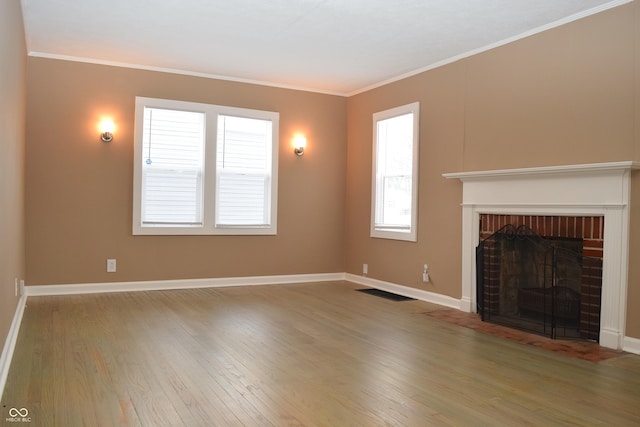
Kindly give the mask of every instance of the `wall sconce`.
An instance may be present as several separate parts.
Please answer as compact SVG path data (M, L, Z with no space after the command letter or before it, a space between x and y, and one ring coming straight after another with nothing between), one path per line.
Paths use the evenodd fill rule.
M304 150L306 146L306 137L302 136L296 136L294 139L294 152L297 156L301 156L304 154Z
M111 142L113 139L113 135L114 125L113 121L109 119L106 119L101 122L100 129L101 132L100 137L103 142Z

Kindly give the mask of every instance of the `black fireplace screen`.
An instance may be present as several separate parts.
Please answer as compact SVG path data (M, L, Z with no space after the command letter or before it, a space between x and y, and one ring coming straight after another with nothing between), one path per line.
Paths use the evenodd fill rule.
M577 338L597 341L600 327L599 321L602 274L602 259L584 256L582 238L543 238L526 226L507 225L480 243L476 249L477 281L477 308L483 320L555 338ZM594 295L594 281L596 285L598 295Z

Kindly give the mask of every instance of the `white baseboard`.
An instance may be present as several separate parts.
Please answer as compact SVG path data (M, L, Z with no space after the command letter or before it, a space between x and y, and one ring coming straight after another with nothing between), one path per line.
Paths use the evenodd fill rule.
M439 294L379 280L347 273L322 273L316 274L258 276L194 279L120 282L47 285L34 285L25 287L26 296L44 296L120 292L206 288L240 286L266 285L337 281L347 281L383 290L405 296L461 310L461 300Z
M73 284L45 285L25 286L26 296L70 295L77 294L143 291L188 289L255 285L288 284L345 280L345 273L322 273L318 274L283 275L217 278L147 281Z
M599 335L599 343L601 346L613 349L620 349L621 347L622 335L619 331L602 328Z
M392 283L353 274L345 273L345 280L362 285L371 287L404 296L460 310L461 308L461 300L444 295L430 292L397 284Z
M640 339L629 337L624 337L622 347L623 350L627 352L632 353L639 355L640 355Z
M26 304L27 296L23 294L19 300L11 325L0 356L0 401L1 401L9 371L13 354L14 352L23 315Z

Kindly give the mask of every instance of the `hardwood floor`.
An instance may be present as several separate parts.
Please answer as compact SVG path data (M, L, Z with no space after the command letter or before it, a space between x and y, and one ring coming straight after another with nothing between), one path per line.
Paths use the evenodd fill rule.
M571 358L462 327L424 314L442 307L420 301L395 302L353 291L360 286L339 282L327 283L45 297L29 298L2 401L0 425L65 426L413 426L573 425L640 426L640 355L626 355L598 363ZM27 424L8 421L10 408L27 408L31 422Z

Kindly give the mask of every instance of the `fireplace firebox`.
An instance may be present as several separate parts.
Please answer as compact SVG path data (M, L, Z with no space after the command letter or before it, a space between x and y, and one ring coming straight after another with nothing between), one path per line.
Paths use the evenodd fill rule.
M573 338L598 341L600 326L600 304L602 284L602 250L595 237L601 236L603 224L600 217L514 217L507 215L481 215L481 240L476 250L477 284L477 309L483 320L555 338ZM550 231L545 231L547 224ZM540 231L548 234L543 236Z

